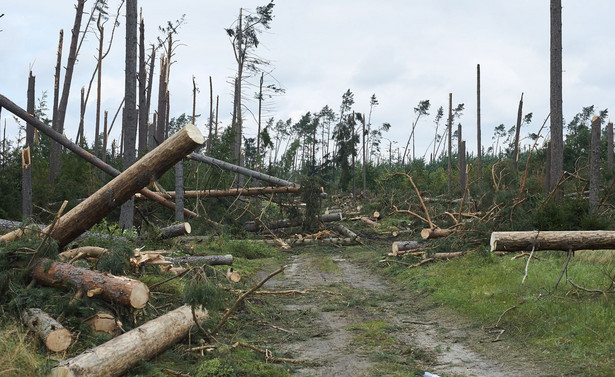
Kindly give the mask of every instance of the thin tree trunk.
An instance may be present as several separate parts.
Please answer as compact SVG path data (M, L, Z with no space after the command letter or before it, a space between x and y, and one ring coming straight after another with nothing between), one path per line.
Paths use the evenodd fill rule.
M363 185L363 195L365 196L367 193L367 161L366 130L365 115L363 115L362 128L362 133L363 155L363 167L362 171Z
M448 174L447 189L447 193L450 197L451 194L452 178L452 123L453 119L452 112L452 93L449 93L449 111L447 124L448 140Z
M123 144L123 169L125 170L134 164L136 157L137 115L136 103L137 95L137 51L138 47L137 32L138 19L137 6L137 0L126 0L126 28L125 85L125 103L122 126ZM134 197L132 197L122 205L119 224L122 228L129 229L133 227L134 209Z
M74 25L72 31L71 44L69 49L69 53L62 92L57 111L56 130L60 133L64 133L64 124L73 72L77 57L77 50L81 24L85 2L87 0L78 0L77 3ZM50 163L50 180L53 185L60 170L60 164L61 144L51 142Z
M517 121L515 130L514 149L514 161L515 171L518 172L518 164L520 149L520 131L522 122L523 100L523 92L522 94L519 103L517 117Z
M609 172L612 172L614 167L614 161L613 140L613 123L609 122L607 126L607 165Z
M152 147L156 145L161 143L164 139L164 135L166 115L166 96L167 88L166 77L167 63L165 59L165 56L161 56L160 61L160 71L158 91L158 109L156 127L155 138L154 143Z
M57 120L58 114L57 115L60 93L59 95L60 83L60 79L62 64L63 37L63 30L60 30L59 37L58 47L57 52L57 57L55 69L54 80L53 102L52 113L52 130L57 131L58 124Z
M26 141L24 151L22 152L23 160L22 171L23 169L22 197L22 220L32 216L32 173L31 156L34 139L34 127L28 123L26 127ZM31 114L35 114L35 75L34 77L31 70L28 78L27 101L27 111Z
M545 172L545 194L549 194L551 190L551 155L551 141L547 142L546 151Z
M155 68L156 54L156 49L152 44L152 49L149 67L149 71L147 87L146 102L145 108L146 108L145 114L146 118L147 128L147 132L146 145L150 147L154 146L153 139L154 135L156 131L156 123L155 119L150 125L149 118L149 114L151 106L151 102L153 81Z
M600 182L600 144L601 122L601 118L597 115L592 118L591 130L590 175L589 200L590 210L593 215L598 215Z
M175 220L180 222L184 222L184 174L183 161L179 161L175 166L175 190L176 194L175 199Z
M100 16L98 21L97 26L99 33L98 63L97 78L97 88L96 111L95 127L94 146L94 154L99 157L100 133L101 102L102 100L102 67L103 53L104 31L104 26L100 22ZM105 154L104 148L101 154Z
M478 173L478 183L481 184L482 182L482 155L481 134L481 106L480 102L481 98L480 91L480 64L477 64L477 151Z
M213 119L214 115L213 111L213 83L212 78L213 77L209 76L210 99L210 109L208 125L208 139L206 149L206 154L209 155L211 154L212 141L213 129L213 124L214 120Z
M147 102L147 85L146 87L147 72L145 50L145 38L144 19L141 17L139 25L139 63L138 86L138 95L139 99L138 114L138 155L141 156L145 154L147 150L148 124L148 114L149 110Z
M562 11L561 0L550 0L550 93L551 145L550 190L553 190L557 184L563 172L563 120L562 97Z
M85 87L81 87L80 98L80 115L77 135L75 141L75 143L81 146L84 146L84 122L86 106L85 91Z

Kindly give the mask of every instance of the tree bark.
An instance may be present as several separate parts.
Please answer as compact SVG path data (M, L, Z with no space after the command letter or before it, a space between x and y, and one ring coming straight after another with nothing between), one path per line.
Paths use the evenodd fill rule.
M194 323L192 312L189 306L185 305L162 316L148 322L143 325L70 359L63 361L50 372L49 377L78 377L82 376L95 377L112 377L121 375L142 360L146 360L165 350L185 337ZM202 321L208 317L206 309L193 311L197 321Z
M453 120L452 111L452 93L449 93L449 111L447 123L448 143L448 171L447 192L449 196L451 195L452 175L452 124Z
M67 63L62 92L57 111L57 116L55 130L62 135L64 131L64 125L70 90L74 68L77 58L77 50L81 23L86 0L78 0L76 10L74 25L72 31L71 43ZM55 177L59 174L60 166L61 145L52 141L50 155L50 180L53 185L55 181Z
M57 123L59 102L60 92L59 94L60 86L60 79L62 64L63 37L63 30L61 29L59 34L59 38L55 70L54 79L53 104L52 107L52 129L57 132Z
M32 216L32 175L31 156L34 140L34 128L29 122L26 127L26 138L23 156L24 156L22 167L23 172L22 193L22 220ZM35 113L35 76L32 75L32 71L30 71L28 80L27 101L27 107L28 113L33 114Z
M613 130L613 123L609 122L607 126L607 166L609 171L613 171L614 165L614 160L613 139L614 135Z
M562 98L562 11L561 0L551 0L550 3L550 120L551 124L550 128L551 138L550 136L551 150L549 192L556 187L563 172L563 121Z
M522 231L518 232L493 232L490 239L491 251L506 251L508 252L530 250L564 250L562 251L577 250L615 249L615 231Z
M61 262L54 262L45 258L41 258L34 266L31 271L32 278L43 284L66 289L76 288L85 291L100 291L100 296L108 301L137 309L141 309L146 305L149 298L149 289L145 284L137 280L124 277L120 277L95 271Z
M336 231L342 235L348 238L357 239L359 239L359 236L355 233L343 225L342 224L338 224L335 228Z
M590 166L590 175L589 200L590 212L594 215L598 215L599 203L600 179L600 147L601 119L597 115L593 117L591 125Z
M227 255L204 255L190 256L180 257L164 258L167 260L175 264L187 264L204 263L210 265L232 265L233 261L233 256L229 254Z
M191 227L189 223L183 222L184 223L176 224L172 225L161 229L161 237L164 239L177 237L186 235L191 233Z
M175 207L175 221L184 221L184 205L185 207L184 198L184 169L183 160L180 160L175 166Z
M145 154L147 149L147 134L148 128L147 119L148 121L147 92L146 84L147 76L147 72L145 50L145 36L144 21L142 16L139 23L139 62L138 85L138 99L139 103L138 110L138 156L141 156Z
M21 315L21 319L26 326L37 335L38 335L48 349L53 352L63 352L69 347L72 341L72 334L58 322L48 314L40 309L36 308L30 308L23 311Z

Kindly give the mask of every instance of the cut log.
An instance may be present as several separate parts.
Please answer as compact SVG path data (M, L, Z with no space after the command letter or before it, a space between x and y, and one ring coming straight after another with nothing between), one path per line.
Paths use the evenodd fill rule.
M94 332L101 333L107 333L116 336L122 333L121 326L122 328L122 323L116 318L112 314L105 312L100 312L88 318L83 321L86 325L90 326Z
M71 262L81 258L98 258L102 255L108 252L108 249L100 247L87 246L85 247L81 247L65 251L57 255L61 262Z
M449 229L431 228L424 228L421 232L421 237L424 239L430 239L437 238L446 237L455 232L454 231L454 230Z
M462 253L464 252L449 252L447 253L435 253L432 257L435 259L448 259L458 257L464 254Z
M48 349L53 352L63 352L71 345L72 337L70 331L65 328L48 314L40 309L36 308L31 308L23 310L21 318L24 324L31 330L38 335Z
M339 233L347 238L358 239L359 239L359 236L351 230L345 226L341 224L338 224L334 229Z
M232 265L233 261L233 257L230 253L226 255L208 255L188 256L182 257L164 258L167 260L175 264L190 264L205 263L211 265Z
M376 211L375 210L372 216L372 218L377 220L381 219L381 215L380 212Z
M229 268L226 273L226 277L228 281L235 283L237 283L241 280L241 276L238 272L233 270L233 268Z
M51 238L58 242L59 247L63 247L83 233L103 218L110 212L131 198L133 194L160 176L176 163L204 142L204 138L198 129L193 125L188 125L166 140L88 198L79 204L59 219L53 228L48 227L42 232L50 234Z
M186 235L191 233L191 227L189 223L185 222L184 223L176 224L166 227L161 229L161 238L165 239L177 237Z
M0 106L6 109L32 126L63 146L70 150L84 160L93 165L112 177L117 177L121 172L82 148L68 139L65 135L56 131L46 124L14 103L4 96L0 94ZM175 204L167 200L146 188L144 186L140 191L142 195L167 207L175 210ZM197 213L184 209L185 216L193 217L197 217Z
M416 241L397 241L392 243L392 251L394 255L402 251L413 250L417 250L421 248L425 245L425 243Z
M285 219L265 224L267 228L271 230L275 229L296 227L302 225L302 219L298 218L299 219ZM320 221L325 222L323 223L341 221L343 217L341 213L331 213L329 214L324 214L320 216ZM244 229L250 232L255 232L261 228L253 222L249 222L245 224Z
M39 283L66 289L75 288L88 292L98 288L103 289L99 296L106 300L123 305L132 307L139 310L145 306L149 298L149 289L145 284L137 280L124 277L120 277L71 265L67 263L59 262L54 262L45 258L41 258L31 270L31 274Z
M194 323L193 315L189 306L185 305L179 308L146 323L105 343L87 351L73 358L61 362L50 372L49 377L79 377L83 376L94 377L110 377L119 376L141 361L149 359L173 345L185 337ZM203 310L195 310L196 320L201 321L207 318L207 311Z
M369 226L374 227L379 227L380 225L380 224L374 221L367 217L363 216L360 219L362 223L363 223Z
M598 230L596 231L531 231L509 232L493 232L490 239L491 251L504 251L511 252L515 251L538 250L561 250L565 251L574 250L611 249L615 249L615 231L610 231Z

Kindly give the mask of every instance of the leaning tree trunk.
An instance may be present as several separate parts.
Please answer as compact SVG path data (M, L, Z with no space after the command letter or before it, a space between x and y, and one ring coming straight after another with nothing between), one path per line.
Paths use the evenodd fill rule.
M86 151L71 141L64 135L58 133L41 121L30 114L25 110L21 108L4 96L0 94L0 108L5 108L18 117L32 125L38 130L61 144L68 149L75 153L80 157L104 172L114 177L120 176L120 171L107 164L102 160ZM174 203L166 200L161 196L153 192L146 188L142 188L140 191L142 195L163 205L171 209L175 209ZM192 217L198 216L191 211L185 210L186 215Z
M76 288L88 293L88 297L99 295L105 300L137 309L141 309L146 305L149 298L149 289L145 284L137 280L124 277L115 276L61 262L54 262L45 258L41 258L31 270L32 277L42 284L58 287L65 289Z
M187 335L190 329L194 324L194 320L201 321L208 317L206 310L194 310L194 317L190 307L186 305L179 308L146 323L141 326L68 360L63 361L50 372L49 377L78 377L82 376L95 377L108 377L119 376L141 361L149 359L168 348L179 341Z
M188 125L130 167L59 219L53 227L49 226L43 232L50 232L50 236L57 241L60 247L65 246L103 218L114 209L130 198L134 193L140 190L146 185L155 180L186 155L204 143L204 138L198 129L193 125Z
M48 349L53 352L63 352L69 347L72 341L72 337L71 333L52 317L40 309L36 308L31 308L23 310L21 317L24 324L31 330L38 335Z

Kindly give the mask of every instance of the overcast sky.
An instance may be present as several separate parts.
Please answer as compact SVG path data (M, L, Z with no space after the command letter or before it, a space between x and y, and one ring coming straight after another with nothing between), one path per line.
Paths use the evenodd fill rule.
M312 0L308 1L276 0L270 30L263 34L257 54L271 61L272 76L287 93L268 101L266 118L298 120L306 112L317 112L326 104L338 112L343 92L349 89L354 93L355 111L368 113L370 95L375 94L381 104L374 109L372 124L377 125L387 122L393 126L385 137L405 146L414 116L413 109L420 100L430 99L432 105L431 114L420 122L417 129L417 156L422 155L433 137L434 127L433 118L439 106L448 107L448 94L453 92L453 104L465 103L464 115L460 118L469 150L476 149L476 65L481 64L481 99L484 148L492 143L493 128L502 123L508 128L515 123L519 98L524 92L524 114L533 112L533 121L522 133L536 132L549 112L549 0L527 0L435 0L427 1L405 0ZM223 127L229 124L232 99L230 80L235 71L233 52L225 31L237 17L240 7L253 10L268 0L176 1L149 0L139 2L146 25L146 42L152 44L160 34L157 27L186 16L186 22L180 29L177 38L180 42L171 71L171 116L191 113L192 76L196 77L200 92L197 102L197 113L204 114L196 124L204 131L209 107L209 75L213 79L214 95L220 95L220 118ZM3 0L0 6L0 43L3 47L0 57L0 92L25 108L28 70L32 69L36 79L37 99L46 91L52 103L53 79L59 29L65 29L64 49L66 58L74 16L75 0ZM615 101L615 82L613 68L615 61L615 2L609 0L563 1L563 67L564 119L569 120L584 106L595 105L597 109L611 108ZM114 114L123 97L124 18L122 9L121 24L110 54L103 64L103 108ZM97 41L91 34L82 47L75 72L65 128L67 136L74 140L77 132L80 87L87 86L94 69ZM94 98L91 94L86 123L86 136L91 143L94 132ZM5 110L2 114L2 126L7 123L7 134L15 133L15 125ZM246 136L255 135L255 121L247 115ZM112 17L120 1L109 0L109 11ZM256 113L256 101L246 103ZM114 126L113 137L118 136L119 123ZM87 0L86 9L90 10L94 0ZM250 98L257 89L247 89Z

